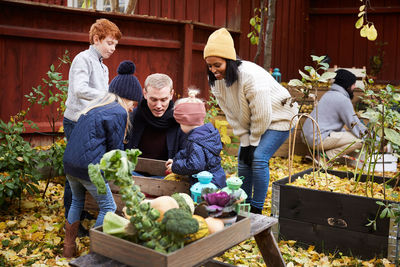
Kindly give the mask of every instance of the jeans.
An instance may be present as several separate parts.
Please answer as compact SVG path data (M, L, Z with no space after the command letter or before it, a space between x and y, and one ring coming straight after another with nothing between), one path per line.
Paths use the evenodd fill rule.
M91 182L86 180L71 176L67 174L67 178L71 187L72 193L72 203L67 217L70 224L80 220L81 213L83 209L85 201L85 194L86 190L91 194L96 201L99 207L99 212L94 228L103 224L104 217L107 212L115 212L117 208L116 204L113 198L113 196L108 183L107 182L106 187L107 193L104 195L98 195L96 186Z
M242 161L239 160L238 165L238 171L239 177L244 176L243 184L241 188L245 191L248 196L247 202L252 206L259 209L263 209L264 204L268 189L269 181L269 160L289 136L289 131L285 131L267 130L262 136L259 144L254 152L254 156L251 167L247 165Z
M68 217L68 213L71 205L72 199L72 193L70 185L68 179L66 179L64 190L64 202L65 214L65 218L67 218ZM77 123L73 121L66 118L63 119L63 124L65 136L67 140L67 142L70 138L72 132L76 124Z

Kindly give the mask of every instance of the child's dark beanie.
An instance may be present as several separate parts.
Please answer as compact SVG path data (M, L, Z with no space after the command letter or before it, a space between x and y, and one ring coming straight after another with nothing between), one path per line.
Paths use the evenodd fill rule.
M346 90L353 85L356 81L356 76L352 73L351 72L344 69L338 69L336 72L335 83L342 87Z
M135 71L135 65L131 60L126 60L121 62L117 70L118 74L111 82L109 86L109 92L113 93L121 97L139 102L142 98L142 88L137 78L133 75Z

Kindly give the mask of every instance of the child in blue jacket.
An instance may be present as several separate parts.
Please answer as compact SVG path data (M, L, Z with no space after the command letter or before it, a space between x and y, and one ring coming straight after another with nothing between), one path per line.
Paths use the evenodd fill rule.
M77 236L81 213L84 206L86 189L91 194L96 201L100 210L95 225L96 226L102 225L104 216L108 211L115 212L116 206L109 185L106 183L107 191L107 195L101 195L97 194L96 186L91 182L88 173L88 166L90 163L97 164L106 152L116 149L124 150L124 142L129 126L129 114L137 104L142 97L142 89L139 82L136 77L132 75L135 70L135 64L131 61L122 61L118 68L118 75L112 81L109 86L109 93L105 96L97 100L82 113L79 118L76 125L73 130L67 144L63 159L66 176L70 184L72 191L72 201L66 222L63 256L69 258L74 256L76 252L76 248L75 239Z
M205 106L202 100L196 98L197 90L189 89L189 97L180 99L176 101L174 109L174 118L180 125L183 132L187 134L187 139L185 147L177 153L173 159L169 159L166 164L167 170L174 173L182 175L191 175L196 174L202 171L208 171L213 174L212 182L220 188L226 187L226 176L221 164L221 160L220 153L222 149L221 137L217 129L210 123L204 124L204 120L206 113Z

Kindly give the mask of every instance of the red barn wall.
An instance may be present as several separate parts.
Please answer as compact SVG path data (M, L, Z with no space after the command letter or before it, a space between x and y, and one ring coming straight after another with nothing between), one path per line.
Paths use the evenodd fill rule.
M254 14L254 8L259 6L259 0L138 0L135 15L126 15L119 13L103 12L65 7L66 0L42 0L37 3L17 1L0 1L0 57L2 63L0 67L0 118L6 121L20 110L26 108L28 104L24 97L33 86L37 86L51 64L57 63L57 57L61 56L67 48L70 52L71 58L88 47L88 31L90 26L97 18L105 17L115 22L121 29L123 36L116 52L110 59L105 61L110 71L110 81L115 75L119 62L126 59L132 59L137 65L137 76L142 84L149 73L162 72L169 74L174 81L177 95L182 95L189 85L198 86L202 91L202 97L208 98L209 91L202 51L209 34L220 26L228 27L234 37L237 51L240 57L247 60L253 60L256 52L256 46L250 44L247 34L251 30L249 20ZM311 63L310 55L329 55L332 60L331 65L342 67L359 67L366 66L369 72L369 59L378 52L376 42L388 42L383 48L385 52L383 69L377 79L400 84L400 40L400 0L372 0L373 9L368 10L368 19L374 23L378 31L378 37L375 43L359 36L359 31L354 28L360 0L340 0L336 1L314 0L277 0L272 51L272 68L278 67L282 74L282 81L288 81L293 78L299 78L298 70ZM48 131L46 114L55 111L43 110L36 106L29 117L41 126L42 131ZM68 70L63 70L64 77L68 77ZM263 65L263 55L257 63Z
M374 41L369 41L365 38L361 37L358 29L354 26L357 19L358 9L361 3L357 0L346 0L334 1L315 0L310 1L309 18L309 25L307 31L307 44L305 48L310 54L320 55L327 54L331 59L331 65L337 65L340 67L359 67L366 66L368 74L370 71L370 57L377 55L379 43L388 43L382 47L385 53L383 60L383 67L377 78L379 80L384 83L389 82L396 84L400 83L400 48L400 1L396 0L378 0L370 1L372 6L367 11L368 17L368 21L373 22L378 32L378 38Z
M135 74L143 85L146 76L152 73L159 72L168 74L174 82L176 96L182 96L188 86L193 85L201 89L203 99L208 99L209 91L206 75L206 69L202 54L203 49L208 37L217 27L186 21L124 15L107 12L90 12L76 9L44 5L0 1L0 8L2 15L0 19L0 54L2 61L0 68L0 82L2 89L0 93L0 116L2 120L8 121L9 117L26 108L28 103L24 95L28 94L33 86L37 86L48 70L50 65L58 63L57 58L63 55L65 49L70 52L71 59L81 51L89 47L88 32L91 24L98 18L105 17L116 23L123 33L123 37L120 41L116 51L110 59L104 60L110 71L110 81L116 74L116 69L121 61L127 59L133 60L137 66ZM37 104L30 112L28 117L40 126L40 131L50 131L47 115L56 110L42 109ZM232 31L233 38L238 41L239 33ZM62 71L65 78L68 79L68 68Z

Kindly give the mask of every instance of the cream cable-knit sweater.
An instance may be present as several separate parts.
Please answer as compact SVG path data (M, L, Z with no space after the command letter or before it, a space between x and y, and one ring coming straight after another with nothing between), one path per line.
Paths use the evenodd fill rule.
M234 134L239 137L241 146L258 146L262 134L268 129L282 131L288 131L290 128L290 121L298 112L298 107L297 103L292 103L292 107L290 106L291 100L287 101L283 106L282 101L291 97L287 89L282 86L263 68L251 62L243 60L239 68L238 80L231 86L227 87L224 79L215 81L215 86L211 87L212 92L216 98L220 107L225 114L228 122L232 126ZM292 128L297 121L293 120Z

